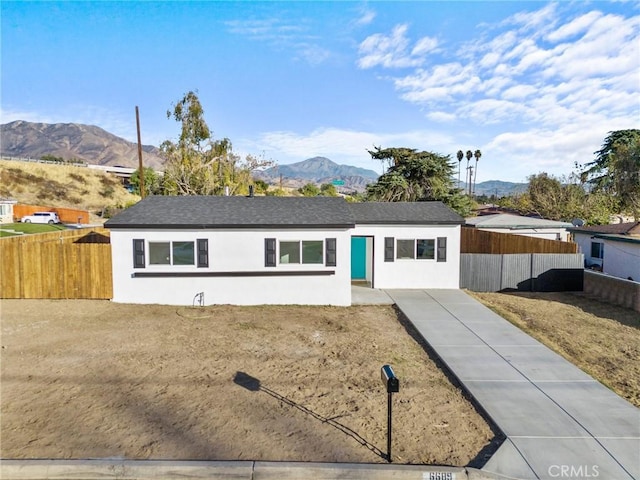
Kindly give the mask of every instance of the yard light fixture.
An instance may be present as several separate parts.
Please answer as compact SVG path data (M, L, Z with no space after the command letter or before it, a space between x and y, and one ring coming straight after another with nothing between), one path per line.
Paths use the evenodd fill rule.
M399 381L390 365L384 365L381 369L381 379L387 391L388 395L387 436L387 460L390 464L392 462L391 451L392 429L392 394L399 392Z

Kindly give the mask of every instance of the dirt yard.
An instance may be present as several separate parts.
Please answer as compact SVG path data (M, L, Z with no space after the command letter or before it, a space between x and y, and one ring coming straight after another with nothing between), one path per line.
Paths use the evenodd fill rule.
M1 458L88 458L121 457L132 459L220 459L363 462L383 462L386 449L386 394L380 381L380 366L390 363L401 381L400 393L394 395L393 462L437 464L463 466L486 455L494 432L403 327L392 307L207 307L200 309L160 306L135 306L96 301L2 300L0 305L2 322L1 353Z
M554 350L592 376L635 405L640 407L640 313L587 298L579 294L567 293L476 293L468 292L514 324Z

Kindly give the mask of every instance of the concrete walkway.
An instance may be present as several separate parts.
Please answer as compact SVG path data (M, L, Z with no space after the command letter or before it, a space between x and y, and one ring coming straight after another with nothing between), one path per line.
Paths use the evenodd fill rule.
M640 410L612 392L591 377L460 290L386 290L388 294L455 376L508 438L483 468L485 472L521 479L583 479L640 480Z

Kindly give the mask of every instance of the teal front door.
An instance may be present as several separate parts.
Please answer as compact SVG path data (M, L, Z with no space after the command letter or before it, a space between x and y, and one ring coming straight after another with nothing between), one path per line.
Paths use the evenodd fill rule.
M362 280L366 279L366 237L351 237L351 280Z

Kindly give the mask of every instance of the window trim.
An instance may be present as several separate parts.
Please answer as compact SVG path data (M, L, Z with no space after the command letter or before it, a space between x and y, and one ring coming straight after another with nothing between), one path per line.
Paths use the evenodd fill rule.
M603 260L604 256L604 242L596 242L592 241L591 244L591 249L590 254L591 258L597 259L599 260ZM598 256L594 256L594 246L595 246L598 245Z
M416 239L404 238L402 239L396 239L396 247L395 252L396 260L416 260ZM399 257L401 253L400 242L406 243L411 241L411 251L412 257L406 256ZM403 252L405 247L402 248Z
M394 261L392 260L388 260L388 255L391 250L386 240L394 241L395 250L394 255L394 260L399 261L406 261L417 260L421 261L426 260L437 260L438 254L438 246L436 238L401 238L395 239L391 237L385 237L385 261ZM418 242L420 241L432 242L433 246L433 256L429 257L418 257ZM400 248L399 247L399 242L413 242L412 249L413 257L399 257ZM438 239L443 238L446 240L446 237L438 237ZM439 260L437 261L446 261L446 255L444 260ZM446 241L445 243L445 250L446 248Z
M169 268L173 269L192 268L209 268L209 249L207 237L193 240L163 240L133 239L132 245L133 261L133 269L156 268ZM174 243L192 244L193 250L193 262L188 264L175 264L174 255ZM151 244L169 244L169 263L150 263L151 249Z
M432 238L416 238L415 241L415 259L418 260L435 260L436 258L436 240ZM418 256L418 242L421 242L419 241L431 243L432 249L432 256L428 257L422 257Z
M326 240L307 239L303 240L299 239L295 240L291 239L278 239L277 244L277 265L326 265ZM304 262L304 243L306 242L319 243L322 250L319 258L322 259L318 262ZM281 247L282 243L298 243L298 260L300 261L283 263L281 260L282 256L281 251Z

